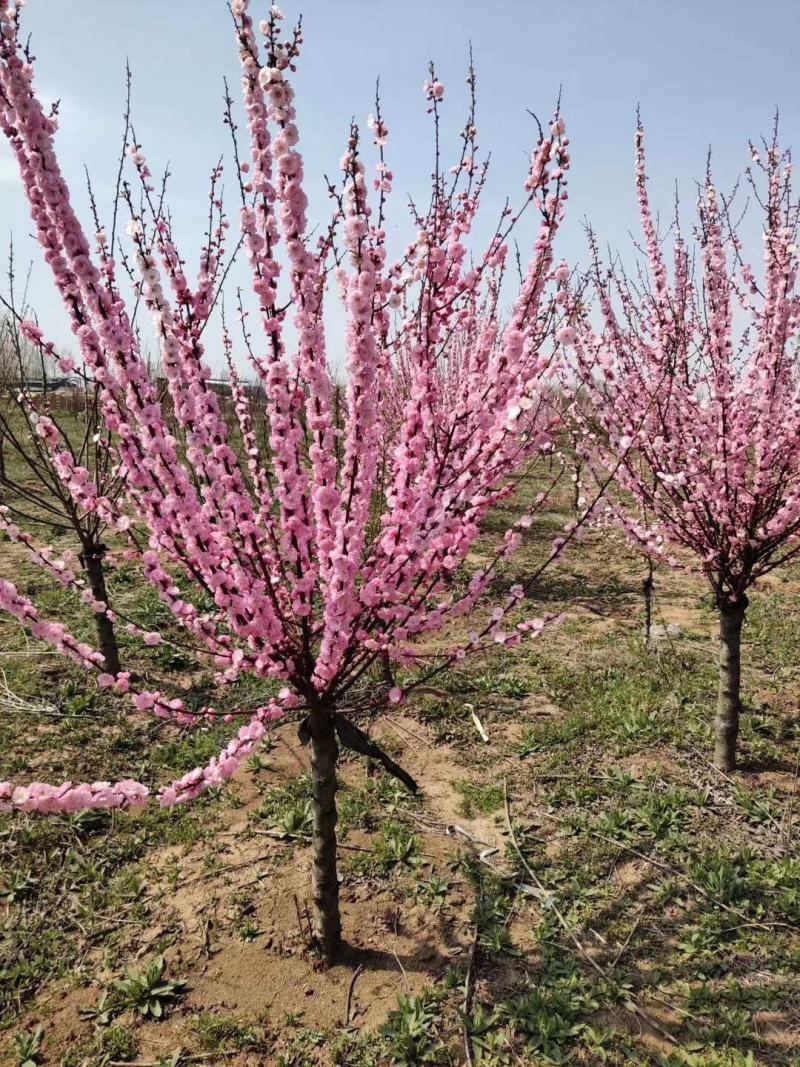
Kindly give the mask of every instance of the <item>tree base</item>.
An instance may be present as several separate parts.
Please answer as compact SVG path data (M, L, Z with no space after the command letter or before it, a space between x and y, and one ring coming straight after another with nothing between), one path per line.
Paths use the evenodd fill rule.
M325 709L312 712L308 724L312 750L313 828L312 892L313 896L312 929L314 938L324 959L329 963L333 962L341 946L341 920L339 904L339 886L337 864L336 803L338 747L332 713Z

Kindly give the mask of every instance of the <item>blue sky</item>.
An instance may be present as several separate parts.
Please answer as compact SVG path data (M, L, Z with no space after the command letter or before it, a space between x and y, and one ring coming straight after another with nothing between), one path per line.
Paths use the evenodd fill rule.
M558 250L573 262L586 255L581 221L589 216L603 242L629 249L628 232L636 226L632 158L635 106L640 102L647 129L652 196L669 213L676 178L687 215L710 143L719 185L727 189L748 161L747 140L769 130L775 106L780 106L783 143L798 141L797 43L800 38L800 5L792 0L767 0L757 5L739 0L495 0L491 4L474 0L305 0L301 5L285 0L287 19L303 11L306 40L296 83L301 139L314 206L327 214L321 174L335 172L351 115L362 122L371 108L376 76L380 75L384 113L390 128L389 160L395 172L392 223L398 241L408 232L403 195L423 193L431 159L430 126L421 89L431 57L447 90L445 124L454 152L466 105L465 74L468 44L472 40L479 83L479 147L492 153L492 175L484 206L487 231L505 197L519 194L534 133L527 109L549 116L560 86L573 154L568 221ZM120 134L126 56L134 71L134 122L154 171L171 160L172 206L187 257L194 257L205 208L208 172L219 154L228 150L227 134L221 123L221 78L225 72L236 82L236 51L224 0L30 0L23 16L38 60L38 83L46 99L61 98L60 156L80 211L84 212L83 164L88 166L107 213ZM35 258L31 293L39 318L56 341L69 341L69 331L45 269L30 240L27 208L8 148L0 144L0 236L4 250L13 231L20 261Z

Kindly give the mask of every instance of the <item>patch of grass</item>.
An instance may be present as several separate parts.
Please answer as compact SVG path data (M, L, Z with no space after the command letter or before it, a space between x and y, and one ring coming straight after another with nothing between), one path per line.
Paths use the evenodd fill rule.
M503 790L501 786L490 784L480 785L465 779L455 783L455 788L461 798L459 808L461 814L468 818L473 818L476 812L485 815L490 815L503 807Z
M268 1028L262 1020L258 1019L253 1022L247 1022L227 1016L214 1013L203 1013L192 1021L192 1027L198 1039L201 1050L214 1053L225 1053L233 1051L268 1051L271 1046L271 1041Z
M506 672L499 673L494 670L480 675L473 675L471 680L477 689L486 693L516 700L522 699L530 694L530 688L524 680L512 673Z
M436 913L440 912L444 907L451 884L444 878L434 873L428 878L418 882L415 892L416 898Z
M11 904L32 899L35 895L38 880L28 871L17 870L10 873L0 890L0 898Z
M562 1062L569 1048L576 1043L583 1030L583 1021L601 1005L593 986L575 967L569 965L561 966L551 961L544 973L529 981L523 991L498 1005L497 1013L507 1024L512 1033L528 1048L540 1054L549 1062Z
M139 1039L137 1035L127 1028L120 1025L112 1025L101 1031L99 1038L99 1050L107 1061L121 1061L125 1062L134 1060L139 1050Z
M556 746L563 751L563 748L583 739L591 730L591 721L579 713L560 719L547 719L535 724L524 727L517 748L518 754L523 758L535 753L551 751Z
M384 773L380 773L361 786L352 786L344 785L340 790L337 802L339 817L339 829L343 836L353 829L375 830L385 821L419 804L419 800L403 785L390 775ZM386 749L382 739L380 745ZM394 753L399 759L401 753Z
M397 870L412 870L419 866L421 846L420 837L406 825L398 821L389 821L381 829L373 841L371 849L367 852L358 854L353 862L354 868L361 874L386 876Z
M749 902L751 883L748 877L748 869L754 857L750 854L722 847L705 851L691 862L688 869L689 876L708 893L711 898L724 904L745 907Z
M732 787L732 794L736 803L749 820L756 825L760 825L770 822L777 822L783 813L776 802L776 798L774 793L759 797L743 786L736 783Z
M295 781L287 785L274 788L267 792L264 800L253 816L255 821L266 824L289 838L302 839L310 839L312 827L312 785L310 775L304 774Z
M427 990L418 996L399 995L397 1008L390 1012L386 1023L381 1029L387 1055L397 1067L417 1067L424 1064L435 1064L440 1062L443 1049L435 1028L439 1015L439 999L432 990Z
M238 927L238 935L239 939L246 943L251 943L261 936L262 932L256 924L251 920L247 920Z
M99 1010L102 1017L109 1018L125 1011L131 1011L143 1017L158 1020L185 994L186 984L183 980L170 979L166 977L167 967L164 956L158 956L142 971L127 970L124 978L115 981L104 997Z
M40 1025L31 1030L15 1035L12 1040L12 1049L17 1067L36 1067L43 1062L41 1058L44 1033L44 1028Z

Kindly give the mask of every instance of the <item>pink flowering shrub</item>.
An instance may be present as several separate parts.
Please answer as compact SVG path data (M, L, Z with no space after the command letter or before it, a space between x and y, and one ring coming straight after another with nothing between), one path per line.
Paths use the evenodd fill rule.
M618 269L602 270L596 252L593 279L603 324L597 332L583 313L562 343L574 346L574 368L588 401L583 407L573 404L573 414L583 430L583 452L599 479L613 473L618 491L609 493L607 511L635 544L656 559L676 566L675 549L684 549L710 584L720 615L720 681L716 733L716 762L725 770L734 764L740 705L740 636L750 587L761 577L795 557L800 550L800 379L796 354L800 325L797 233L800 208L791 188L791 162L773 139L761 152L751 148L754 165L763 174L764 193L757 187L756 172L748 174L763 216L763 269L760 273L745 261L741 241L726 204L709 175L700 196L693 248L676 225L671 275L647 195L642 127L636 134L636 182L648 272L634 283Z
M339 743L374 757L413 788L414 784L344 713L379 701L400 704L431 672L494 644L513 645L542 631L544 619L509 622L525 595L518 586L466 640L434 657L416 642L474 610L533 518L526 514L507 532L498 555L460 587L453 582L491 507L514 490L508 476L551 448L558 417L551 402L552 354L543 347L563 317L565 269L553 263L553 242L563 215L570 151L559 114L538 139L519 208L505 211L487 248L478 254L468 244L487 170L477 163L474 114L463 131L460 157L451 171L434 173L428 208L415 211L413 235L396 261L388 258L385 215L394 177L384 157L389 131L379 112L369 120L378 159L370 179L358 130L351 128L338 186L331 186L332 220L318 232L310 224L292 81L301 42L300 28L286 35L277 8L256 28L246 0L233 0L232 10L240 56L247 150L241 155L232 101L228 103L240 198L239 221L256 310L241 306L243 349L263 389L269 448L259 447L251 403L238 378L228 332L223 337L242 448L237 451L210 379L204 336L224 280L228 223L220 196L221 167L212 176L209 226L196 279L190 278L140 143L132 142L130 156L142 195L123 185L137 294L152 320L169 392L169 419L141 351L118 276L114 245L101 234L91 243L73 209L54 149L55 118L45 112L35 94L32 65L20 44L18 8L0 0L0 123L18 162L36 229L85 363L102 389L104 420L126 483L124 506L99 501L119 533L131 535L146 576L183 629L229 683L245 672L286 685L277 701L252 713L220 756L160 792L163 805L185 800L228 777L274 719L290 709L301 715L300 737L311 744L314 794L314 892L317 932L326 954L334 951L340 935L336 865L336 766ZM83 806L124 806L145 802L147 788L126 783L0 788L0 804L23 810L70 810ZM538 215L530 258L506 322L498 310L511 230L519 228ZM96 656L47 622L12 588L0 587L1 606L91 668L100 667ZM325 326L325 304L334 297L345 309L346 380L336 400ZM388 660L403 668L407 679L377 693L365 684L375 664ZM144 692L130 694L137 709L185 715L181 702ZM424 91L437 128L445 89L433 74ZM172 575L181 572L208 604L202 611L182 595ZM79 495L81 480L68 472L64 482Z

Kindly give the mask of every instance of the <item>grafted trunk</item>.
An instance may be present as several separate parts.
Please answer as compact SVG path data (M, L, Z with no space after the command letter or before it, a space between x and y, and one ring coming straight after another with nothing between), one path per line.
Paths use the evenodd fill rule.
M715 728L715 763L718 768L726 772L735 768L736 752L741 706L740 688L741 670L741 633L748 600L744 598L735 604L727 603L720 604L720 637L718 701Z
M113 624L106 614L95 612L99 648L104 658L107 672L116 675L121 670L118 646ZM103 564L104 551L99 547L93 551L84 553L81 558L86 573L89 586L95 599L108 603Z
M327 961L332 961L341 942L341 922L339 906L339 889L337 863L336 804L338 747L332 715L327 708L312 712L308 723L311 743L313 802L313 857L312 878L314 934Z

